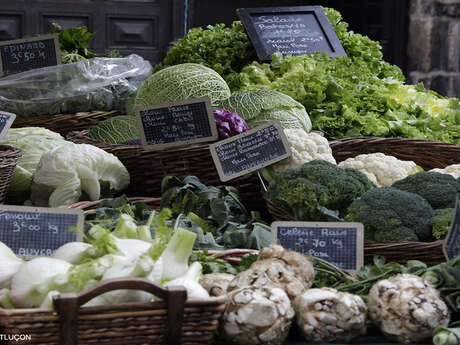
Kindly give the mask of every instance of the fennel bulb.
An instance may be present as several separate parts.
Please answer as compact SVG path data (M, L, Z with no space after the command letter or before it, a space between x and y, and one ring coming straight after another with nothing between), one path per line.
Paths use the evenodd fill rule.
M202 265L198 262L194 262L189 268L186 273L182 276L168 282L163 286L184 286L187 291L187 299L194 298L208 298L209 296L208 292L198 283L200 279L202 271Z
M185 274L188 268L188 261L193 249L193 246L196 238L196 234L187 230L180 228L178 228L173 234L166 247L158 259L158 264L163 264L163 274L162 279L165 281L177 278Z
M62 260L46 257L39 257L27 262L22 265L17 273L12 277L11 288L11 298L15 306L19 308L28 308L39 307L45 298L49 291L54 290L58 284L54 279L61 279L67 275L72 265Z
M70 242L65 244L60 247L53 253L52 257L58 259L63 260L69 263L74 264L79 264L84 258L91 257L96 257L96 249L91 245L87 243L81 242Z
M18 258L12 250L2 242L0 242L0 288L9 287L12 277L19 269L24 263L23 259Z

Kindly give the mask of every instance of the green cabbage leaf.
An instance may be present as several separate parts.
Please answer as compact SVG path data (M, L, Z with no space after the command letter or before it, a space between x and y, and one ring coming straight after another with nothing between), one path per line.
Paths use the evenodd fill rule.
M221 102L220 106L232 112L238 113L247 123L250 128L263 124L271 120L279 120L284 128L301 128L308 132L311 130L312 125L309 117L303 105L296 101L288 95L271 90L251 90L247 92L235 93L229 98Z
M120 144L132 140L139 139L140 136L135 116L125 115L118 116L112 117L101 122L91 128L88 133L88 137L97 140L107 143L116 144Z
M202 65L191 63L187 63L169 67L159 71L150 76L137 91L134 106L147 106L160 103L180 101L191 98L209 97L213 106L230 96L230 90L226 82L218 73L211 69Z

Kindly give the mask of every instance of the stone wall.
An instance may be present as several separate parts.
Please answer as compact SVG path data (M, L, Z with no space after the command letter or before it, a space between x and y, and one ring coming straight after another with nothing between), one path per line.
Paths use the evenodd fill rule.
M409 82L414 83L423 82L426 87L446 96L460 97L460 0L411 0L409 20L408 68Z

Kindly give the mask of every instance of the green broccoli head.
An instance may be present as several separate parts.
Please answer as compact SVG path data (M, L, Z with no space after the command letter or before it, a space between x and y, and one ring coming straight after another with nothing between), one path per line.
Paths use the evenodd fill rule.
M430 220L434 213L429 203L419 195L390 187L383 187L381 188L374 188L368 191L350 205L346 219L348 221L363 223L365 231L365 239L382 242L399 241L429 241L431 238L431 231Z
M434 210L434 214L430 221L432 228L432 233L433 237L437 239L441 239L445 238L450 228L451 223L454 213L455 208L446 208L444 209L440 209Z
M268 194L269 199L278 204L293 215L299 220L325 220L324 216L318 208L319 205L327 205L330 199L330 195L326 187L311 181L304 178L299 177L297 178L277 178L269 185Z
M410 175L403 179L395 182L392 187L405 191L417 194L423 197L429 202L433 209L451 208L455 206L456 197L460 190L460 182L451 175L428 171L424 171L411 175Z
M348 168L344 169L336 165L323 160L316 160L303 164L300 168L301 175L305 178L320 184L326 187L331 195L331 197L327 206L330 209L343 211L357 198L367 191L376 186L362 173L355 169Z
M343 169L331 163L321 160L314 160L294 169L288 169L276 175L275 179L272 181L268 190L268 196L273 202L277 203L292 214L299 220L325 220L338 219L341 212L345 211L348 206L357 198L374 186L365 175L354 169Z

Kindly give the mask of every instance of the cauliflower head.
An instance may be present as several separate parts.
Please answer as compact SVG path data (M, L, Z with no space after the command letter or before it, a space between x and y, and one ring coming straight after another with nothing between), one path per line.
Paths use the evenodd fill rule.
M400 160L393 156L387 155L380 153L362 154L355 157L349 158L339 163L339 166L345 168L353 168L358 170L365 174L373 183L379 187L389 187L396 181L400 180L412 174L424 170L412 161L406 161Z
M321 135L314 132L308 133L304 130L299 128L283 129L291 148L292 156L274 165L275 171L283 171L289 168L295 168L299 167L305 163L317 159L324 160L336 164L335 158L333 157L332 152L327 139Z
M458 179L460 176L460 164L452 164L442 169L438 168L432 169L428 171L433 172L437 172L439 173L452 175L454 178Z
M304 129L298 128L285 128L284 131L291 149L291 156L283 160L268 167L262 169L262 173L265 179L270 182L274 179L277 173L282 172L288 169L297 168L301 167L305 163L315 160L323 160L336 165L336 161L332 154L332 150L329 145L328 140L320 134L313 132L307 133Z

